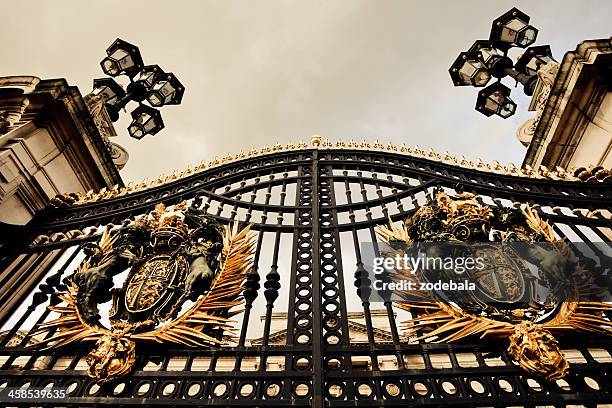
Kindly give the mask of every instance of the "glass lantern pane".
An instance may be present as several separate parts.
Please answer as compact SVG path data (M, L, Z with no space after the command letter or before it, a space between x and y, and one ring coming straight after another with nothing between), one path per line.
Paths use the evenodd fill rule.
M504 26L516 32L522 29L526 24L522 21L516 18L514 18L506 23Z
M490 97L485 100L485 104L484 104L486 109L492 112L497 112L499 105L494 99L491 99Z
M115 75L119 73L121 69L120 68L117 63L109 58L105 58L102 63L103 71L108 74L111 75Z
M125 57L129 55L128 54L125 50L121 49L118 49L116 50L109 56L116 60L120 60Z
M172 97L175 92L175 88L169 83L171 82L165 82L161 88L160 90L161 90L165 97L165 101L168 102Z
M510 116L514 114L515 109L515 105L511 103L507 103L503 105L502 105L500 110L499 115L505 118Z
M109 100L115 96L113 92L107 87L106 86L100 94L104 96L105 98L105 99Z
M477 71L473 78L473 84L476 86L484 86L490 79L490 75L488 71L482 69Z
M161 95L157 92L152 92L148 97L148 101L154 106L160 106L163 104L163 100Z
M136 122L139 124L143 125L150 121L151 117L152 116L147 113L142 112L136 119Z
M154 120L149 120L146 124L145 122L144 128L147 133L153 129L156 125Z
M497 104L501 104L504 100L505 99L502 93L498 90L489 95L488 99L490 99L496 103Z
M476 69L476 67L469 62L471 61L466 61L463 65L459 71L460 74L463 79L469 83L473 74L475 73Z
M144 71L139 77L138 81L144 82L149 88L153 83L155 73L151 71Z
M101 95L108 104L113 104L117 99L117 95L108 87L102 87L98 93L93 93L96 94Z
M130 55L126 55L126 56L119 60L119 62L121 66L124 70L132 67L134 64L132 57Z
M519 44L522 46L527 46L533 43L535 40L537 33L537 32L534 28L530 27L526 29L519 33L517 41L517 44Z
M501 31L500 38L501 41L509 43L515 43L515 42L517 35L517 31L507 27L508 26L504 26Z
M494 57L498 55L498 54L495 49L488 48L484 48L480 50L482 57L483 62L488 65Z
M110 95L110 91L108 87L104 86L104 87L94 89L93 94L96 95L100 95L106 98L108 98Z
M140 138L140 137L144 136L144 132L141 127L136 125L132 125L129 129L129 132L132 137Z
M532 58L525 66L529 74L533 75L534 74L535 74L543 62L538 60L537 58Z

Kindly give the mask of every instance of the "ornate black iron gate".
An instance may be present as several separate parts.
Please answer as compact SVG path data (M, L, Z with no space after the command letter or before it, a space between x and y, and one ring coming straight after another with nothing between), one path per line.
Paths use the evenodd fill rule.
M10 250L7 246L0 263L4 286L0 292L2 325L0 385L7 387L69 387L70 400L39 405L52 406L208 405L213 406L397 406L420 405L522 406L611 403L612 342L604 338L568 337L560 345L572 356L570 374L563 380L550 383L526 374L510 360L502 343L490 342L452 344L419 342L404 336L398 326L401 315L391 301L375 306L357 296L353 281L364 274L360 242L376 242L375 226L405 219L432 198L434 190L475 192L483 202L497 207L529 202L559 235L571 241L610 241L610 183L568 180L573 177L564 172L532 171L530 175L517 169L460 160L430 152L376 145L364 151L354 144L329 149L325 144L313 148L289 146L236 155L236 161L214 162L205 169L191 170L151 183L76 198L66 197L41 213L22 231L15 232ZM226 223L236 220L252 223L258 237L254 265L245 283L245 311L236 326L238 335L221 346L206 348L182 348L165 344L151 345L140 351L134 373L101 387L85 374L84 358L91 348L79 343L68 348L43 351L25 347L37 341L32 328L51 318L47 305L61 303L55 293L83 258L81 247L86 242L98 241L102 227L122 228L160 203L171 205L185 201ZM350 314L359 312L364 341L352 337ZM276 311L287 311L286 328L273 328ZM260 309L264 330L248 329L256 326ZM373 317L372 308L382 309L385 319Z

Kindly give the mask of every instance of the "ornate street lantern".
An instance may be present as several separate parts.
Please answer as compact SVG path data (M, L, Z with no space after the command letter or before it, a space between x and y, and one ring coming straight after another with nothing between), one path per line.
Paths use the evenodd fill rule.
M462 52L452 65L449 71L453 82L455 86L468 86L481 87L486 85L491 77L498 78L497 83L486 88L478 93L476 109L487 116L496 115L506 119L515 113L516 105L510 98L510 89L501 83L502 78L509 77L522 84L525 94L529 96L533 95L538 81L537 71L540 66L552 60L549 46L536 46L528 48L515 65L508 55L509 48L518 47L523 48L533 43L537 35L537 30L528 24L530 17L513 7L512 9L494 21L489 40L476 40L467 52Z
M536 74L539 67L552 61L554 61L549 44L548 45L538 46L529 47L518 59L515 65L515 69L520 72L531 76Z
M107 56L101 62L102 69L108 76L117 76L122 74L126 74L131 78L137 74L142 68L144 64L138 48L135 46L120 39L118 39L106 50Z
M130 136L136 139L142 139L147 134L154 135L164 128L164 124L160 113L158 110L145 105L141 105L131 112L133 120L129 126L128 129Z
M157 65L145 65L137 47L118 38L106 51L108 56L102 60L101 65L104 72L110 76L127 75L130 81L125 90L111 78L95 79L93 95L103 95L106 99L105 106L110 118L114 122L118 120L120 112L131 101L137 102L139 106L130 113L133 119L128 128L129 135L139 140L147 134L154 135L165 127L159 111L143 103L148 102L151 106L176 105L180 104L185 90L183 86L173 73L166 73Z
M117 82L110 78L101 78L93 80L93 85L94 90L92 92L93 95L99 95L103 97L106 104L112 106L116 105L121 98L125 95L125 91Z
M510 89L499 82L493 84L480 91L477 98L476 106L476 110L480 112L486 116L497 115L505 119L513 115L516 110L516 103L510 99Z
M156 77L156 81L153 86L147 97L148 102L153 106L157 107L170 104L180 104L184 92L184 88L177 78L171 72L162 76Z
M490 37L490 41L498 48L503 50L513 47L517 47L524 48L534 43L537 36L538 30L529 24L530 17L516 8L512 9L493 21Z
M461 52L450 68L449 72L455 86L466 86L470 85L476 87L481 87L485 86L492 76L487 70L486 67L483 63L478 52Z

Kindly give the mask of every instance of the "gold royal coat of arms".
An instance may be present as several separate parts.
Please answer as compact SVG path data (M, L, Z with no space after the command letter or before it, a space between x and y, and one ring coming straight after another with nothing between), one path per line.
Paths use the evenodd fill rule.
M401 300L395 302L396 306L411 313L413 318L403 323L405 335L432 342L454 342L469 338L475 339L495 338L507 341L509 355L524 371L550 381L564 377L568 372L569 364L559 346L557 337L563 334L581 332L612 336L612 326L605 314L612 312L612 304L591 300L598 287L592 270L571 259L567 244L556 238L553 228L539 216L536 210L526 205L519 208L490 206L483 203L474 194L457 194L454 198L439 190L427 205L421 207L399 227L392 223L377 230L378 237L387 247L385 257L401 256L417 247L438 251L444 245L470 251L471 255L482 257L487 267L469 276L476 289L454 298L447 291L443 297L429 291L395 292ZM396 279L405 279L416 284L430 279L426 273L407 268L397 268L389 274ZM537 280L528 268L525 258L539 267ZM529 257L520 256L512 249L521 246L529 251ZM549 287L542 291L538 291L542 284ZM564 281L564 286L555 285ZM539 297L539 292L548 294Z
M55 333L34 346L48 349L63 347L76 342L94 342L94 348L87 356L88 374L101 384L130 373L135 365L137 343L172 343L189 347L203 347L222 344L222 333L232 331L231 317L239 312L234 309L242 303L243 284L253 262L254 236L249 232L250 226L240 229L238 222L231 226L223 226L205 213L182 202L169 209L159 203L154 210L116 232L105 230L98 244L84 244L83 249L87 256L70 278L68 288L58 296L63 302L48 308L60 316L40 325L37 333L51 332ZM108 314L108 324L103 324L99 311L99 305L109 301L112 305ZM126 276L121 287L115 287L113 278L121 274Z

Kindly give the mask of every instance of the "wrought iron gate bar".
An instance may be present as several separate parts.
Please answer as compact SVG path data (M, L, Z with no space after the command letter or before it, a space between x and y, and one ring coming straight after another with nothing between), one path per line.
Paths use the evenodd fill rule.
M323 360L324 356L323 345L324 341L322 323L322 282L321 278L322 274L321 265L321 242L320 191L320 173L318 151L313 151L313 159L311 171L312 177L312 197L310 201L312 205L310 220L312 236L311 238L312 252L311 274L312 280L311 290L312 308L312 335L311 339L312 349L312 408L318 408L323 407L324 391L324 373Z
M348 371L352 370L351 354L346 351L337 355L330 354L327 349L336 343L345 347L349 346L350 342L347 308L342 260L342 252L339 232L334 226L338 225L337 208L332 165L320 166L319 179L320 190L319 195L320 214L319 219L321 234L320 252L323 262L321 266L321 274L322 280L321 295L323 299L322 309L323 313L322 320L324 335L322 339L324 352L327 356L323 361L326 372L330 367L332 361L338 361L339 369ZM347 387L347 398L354 399L354 387Z

